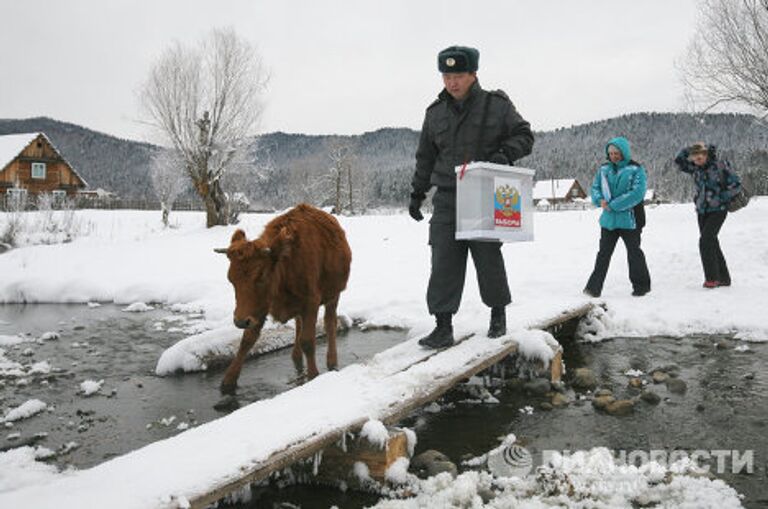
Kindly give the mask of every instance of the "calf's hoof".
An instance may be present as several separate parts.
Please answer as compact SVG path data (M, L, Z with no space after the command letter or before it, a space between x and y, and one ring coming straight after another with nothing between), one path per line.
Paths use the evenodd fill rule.
M235 383L222 383L220 386L220 393L225 396L233 396L236 394L237 384Z
M301 373L297 373L296 377L288 381L288 385L292 387L298 387L302 385L306 382L306 376L303 372Z
M233 411L239 408L240 406L239 402L234 395L228 395L223 397L214 405L214 409L220 412L224 412L228 413Z

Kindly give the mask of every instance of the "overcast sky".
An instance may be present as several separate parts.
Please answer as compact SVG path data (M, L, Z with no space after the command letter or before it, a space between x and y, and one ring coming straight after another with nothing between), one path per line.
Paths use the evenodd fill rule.
M639 111L683 111L683 90L673 62L681 58L692 35L696 19L696 0L570 0L442 1L392 0L381 1L281 0L152 0L0 0L0 118L23 118L44 115L122 137L146 140L137 93L157 56L175 40L194 43L215 27L230 27L257 46L272 77L265 95L266 109L259 130L315 134L356 134L384 127L421 128L424 110L442 88L435 57L439 50L452 44L471 45L480 50L479 80L485 88L503 88L535 130L548 130Z

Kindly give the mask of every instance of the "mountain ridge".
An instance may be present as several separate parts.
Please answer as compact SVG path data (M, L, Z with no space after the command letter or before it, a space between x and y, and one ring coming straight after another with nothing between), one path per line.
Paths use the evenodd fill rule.
M678 149L700 139L720 146L722 155L730 160L756 193L768 194L768 127L754 116L740 113L695 114L650 112L629 114L535 133L536 141L532 154L516 164L537 169L536 179L561 178L577 178L584 188L589 188L596 167L604 160L604 147L607 140L618 135L627 136L633 147L633 157L645 165L649 178L649 187L654 187L660 195L673 201L688 200L692 191L691 179L674 168L672 160ZM277 209L293 202L306 201L324 204L323 183L331 164L328 154L332 144L346 144L354 154L355 175L364 206L401 206L407 201L419 132L406 127L384 127L356 135L333 135L290 133L280 131L254 136L250 144L245 166L233 172L239 190L244 190L251 200ZM43 131L94 188L101 187L127 198L139 198L153 195L148 175L150 158L159 147L153 144L121 138L72 123L45 117L35 117L26 119L0 119L0 135Z

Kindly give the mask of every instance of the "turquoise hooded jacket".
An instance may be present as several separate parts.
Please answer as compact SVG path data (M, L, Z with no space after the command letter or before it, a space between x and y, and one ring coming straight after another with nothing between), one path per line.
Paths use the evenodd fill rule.
M617 163L607 162L598 169L591 188L591 198L594 205L600 208L602 199L608 202L608 209L604 210L600 217L600 226L608 230L623 229L633 229L637 228L633 207L644 200L647 184L646 172L641 165L631 160L631 154L629 142L624 137L617 137L610 140L605 146L606 158L610 146L618 147L624 158Z

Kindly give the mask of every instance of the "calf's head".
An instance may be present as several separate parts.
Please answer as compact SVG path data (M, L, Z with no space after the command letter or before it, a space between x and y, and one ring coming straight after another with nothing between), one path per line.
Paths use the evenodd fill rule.
M248 241L243 230L238 229L232 236L230 246L226 248L213 250L227 255L230 261L230 266L228 272L228 278L235 290L236 307L234 313L234 323L239 328L260 330L269 311L271 300L271 286L275 266L281 257L287 256L292 237L286 228L282 228L277 236L271 242L260 239Z

